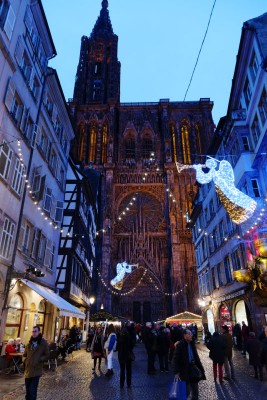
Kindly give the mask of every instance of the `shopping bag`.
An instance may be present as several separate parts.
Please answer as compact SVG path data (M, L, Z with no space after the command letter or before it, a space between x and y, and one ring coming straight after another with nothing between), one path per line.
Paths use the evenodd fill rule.
M175 378L173 382L169 385L169 394L168 399L171 400L175 399L178 400L186 400L186 383L183 381L179 380Z

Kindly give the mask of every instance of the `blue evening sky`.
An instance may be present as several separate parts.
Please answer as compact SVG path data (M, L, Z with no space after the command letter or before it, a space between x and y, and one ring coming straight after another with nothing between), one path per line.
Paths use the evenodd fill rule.
M114 33L119 36L118 57L121 63L121 102L156 102L163 98L168 98L172 101L183 101L204 35L214 0L109 0L109 11ZM267 0L217 0L206 39L193 80L186 99L190 101L196 101L203 97L208 97L214 102L213 115L215 125L226 114L231 85L243 22L267 12ZM79 57L81 39L83 35L89 36L100 12L102 0L42 0L44 8L58 55L49 64L57 70L66 99L72 98L76 71Z

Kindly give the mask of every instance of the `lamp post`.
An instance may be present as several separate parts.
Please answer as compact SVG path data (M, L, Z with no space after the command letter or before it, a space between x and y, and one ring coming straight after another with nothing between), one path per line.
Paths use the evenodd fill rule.
M90 321L90 317L91 307L94 303L95 301L95 297L93 296L92 295L89 299L90 306L89 307L87 314L86 328L87 332L89 329Z

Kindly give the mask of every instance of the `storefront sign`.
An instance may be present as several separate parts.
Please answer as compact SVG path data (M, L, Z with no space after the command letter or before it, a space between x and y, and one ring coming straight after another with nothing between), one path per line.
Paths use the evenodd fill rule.
M217 298L216 301L217 302L221 302L227 300L243 295L246 292L243 290L239 290L241 291L238 291L234 293L232 293L226 296Z

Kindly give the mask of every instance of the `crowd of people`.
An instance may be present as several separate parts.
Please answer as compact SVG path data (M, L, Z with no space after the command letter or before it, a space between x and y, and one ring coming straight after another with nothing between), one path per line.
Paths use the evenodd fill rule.
M130 389L132 382L132 363L135 359L134 348L137 343L143 342L147 353L147 374L156 374L156 369L162 373L172 371L176 378L186 383L186 390L187 396L191 393L192 400L198 400L198 382L206 379L205 372L197 351L196 343L198 343L197 328L194 324L185 328L180 325L164 326L158 323L147 322L144 326L129 321L120 328L115 328L113 324L99 324L89 329L86 345L86 350L91 353L91 357L93 361L92 370L95 374L97 366L101 371L101 363L105 358L106 367L105 375L108 379L114 374L113 367L113 355L117 350L120 369L120 387L124 388L125 382ZM211 335L207 330L205 334L205 341L212 363L214 381L223 384L224 380L235 379L235 369L233 361L233 347L241 351L245 357L248 352L249 364L253 366L256 379L263 380L264 366L267 372L267 326L257 338L254 332L250 332L244 321L239 329L236 325L231 334L227 325L222 326L219 332L215 332ZM19 338L9 340L6 347L6 356L9 361L13 352L23 352L26 393L26 399L33 400L37 399L37 390L44 362L48 360L51 347L43 338L39 327L35 326L32 331L32 335L28 344L24 347ZM59 346L54 347L63 360L70 346L75 350L79 350L81 346L81 331L74 325L70 330L69 335L64 335L60 340Z

